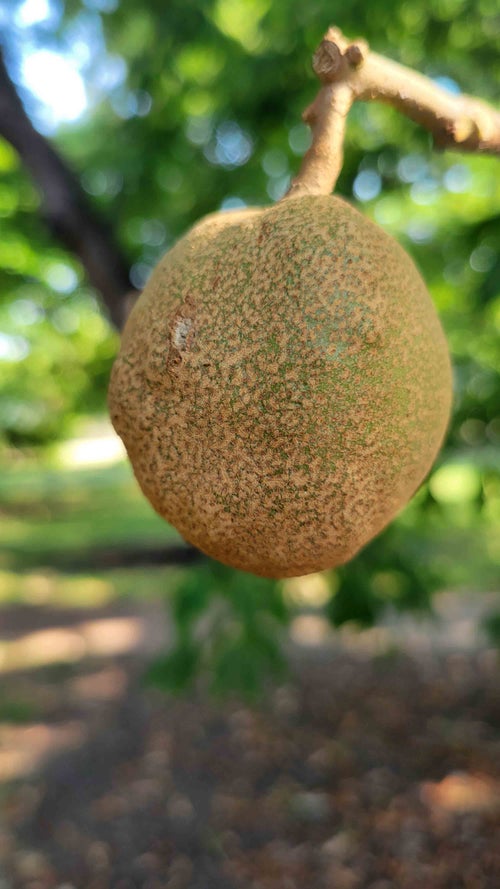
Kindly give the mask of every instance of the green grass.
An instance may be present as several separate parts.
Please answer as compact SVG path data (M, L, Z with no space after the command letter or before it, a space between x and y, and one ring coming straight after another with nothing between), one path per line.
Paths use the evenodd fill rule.
M169 594L184 572L183 568L153 567L114 569L92 569L92 553L102 549L137 547L156 547L181 542L178 533L157 515L140 491L128 462L121 462L105 468L70 469L52 464L47 457L36 463L25 460L0 472L1 549L0 554L0 604L19 602L87 607L97 606L118 598ZM405 528L405 543L414 562L429 562L436 568L446 587L474 590L496 589L498 583L500 556L500 539L496 514L488 515L476 505L467 502L438 505L423 515L418 503L426 494L423 488L403 513L394 527ZM72 562L81 562L79 571L73 568Z
M99 609L118 601L156 597L167 602L176 631L174 647L154 664L150 678L164 688L179 691L200 675L208 678L211 689L222 694L236 688L248 695L258 695L268 676L277 675L282 667L280 641L282 630L296 606L288 601L283 587L206 561L188 569L169 566L103 569L97 553L103 549L127 552L132 548L159 547L181 542L175 530L158 517L141 493L128 464L123 462L105 468L71 469L49 463L49 455L35 462L21 462L6 474L0 464L0 505L2 545L0 557L0 625L2 607L22 605L50 608ZM389 605L395 608L427 608L432 589L461 589L470 593L498 589L500 545L497 487L484 485L485 497L476 496L476 489L446 485L441 501L429 495L429 485L424 485L396 522L347 567L324 575L330 596L320 611L336 623L369 620ZM30 701L0 696L0 722L29 722L34 715ZM210 614L210 631L202 638L198 635L201 618ZM55 678L74 668L67 664L52 664ZM0 639L5 654L10 642Z
M157 515L139 490L128 463L120 463L109 467L96 469L69 469L43 465L22 465L6 472L0 472L1 549L0 554L0 604L21 603L82 607L99 606L114 599L166 593L182 569L163 567L148 567L92 571L92 551L106 548L134 546L152 547L181 542L178 533ZM86 572L69 570L64 562L83 558L89 564Z
M24 699L16 699L8 697L0 696L0 723L23 724L29 724L35 721L41 712L35 701Z
M0 567L6 570L22 570L28 567L57 564L61 554L128 544L153 546L180 540L178 534L155 513L149 503L141 494L128 464L122 463L107 468L69 470L41 466L15 469L8 476L0 474L0 512L2 516L2 552L0 558Z

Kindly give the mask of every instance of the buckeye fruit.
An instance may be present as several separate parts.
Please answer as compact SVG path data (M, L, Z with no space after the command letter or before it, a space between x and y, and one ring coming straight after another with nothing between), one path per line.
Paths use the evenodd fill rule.
M335 196L291 197L269 208L216 213L201 220L162 258L129 317L111 379L109 398L112 422L124 442L138 482L155 509L189 542L221 562L259 575L277 577L301 575L343 564L386 526L410 498L429 471L444 436L451 405L451 370L445 337L429 294L413 262L396 241L347 203Z

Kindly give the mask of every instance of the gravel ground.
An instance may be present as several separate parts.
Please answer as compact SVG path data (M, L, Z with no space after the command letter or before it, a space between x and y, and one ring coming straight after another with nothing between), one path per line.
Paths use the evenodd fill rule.
M91 615L96 622L112 621L122 643L110 655L88 617L84 626L66 613L41 616L35 609L22 617L38 634L62 627L86 639L85 655L63 667L43 664L6 673L2 680L12 699L37 701L38 718L23 726L0 722L0 889L318 889L498 889L500 885L500 690L497 658L471 630L476 619L451 597L441 602L441 628L395 621L370 634L329 636L318 618L300 618L291 635L291 675L285 684L269 688L258 707L233 699L218 705L199 691L178 699L142 687L144 664L161 638L158 610L139 615L124 611ZM15 642L20 626L20 614L4 612L3 636Z

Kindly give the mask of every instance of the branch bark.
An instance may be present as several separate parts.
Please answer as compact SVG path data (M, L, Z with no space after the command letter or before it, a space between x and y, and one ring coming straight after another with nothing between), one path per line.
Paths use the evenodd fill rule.
M128 264L115 243L109 229L93 210L75 176L53 147L33 126L10 78L0 51L0 135L13 146L31 175L41 195L43 216L51 231L63 245L80 259L90 282L99 293L113 323L119 330L123 326L127 312L127 296L135 290L130 283Z
M330 28L313 58L313 67L322 85L317 97L302 117L312 128L312 143L305 155L298 175L293 181L285 198L306 194L330 194L335 184L342 166L343 144L347 113L355 100L379 100L389 104L432 133L436 147L471 152L500 154L500 113L488 103L466 95L452 95L425 76L371 51L364 40L350 42L337 28Z

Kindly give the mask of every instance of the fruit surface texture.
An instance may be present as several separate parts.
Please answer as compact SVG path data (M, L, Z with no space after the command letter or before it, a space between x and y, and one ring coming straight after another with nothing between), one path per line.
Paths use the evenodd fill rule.
M205 217L169 251L156 268L129 317L111 379L109 401L113 424L124 442L140 486L156 510L197 548L228 565L268 577L298 576L344 563L386 526L410 498L429 471L444 436L451 406L451 370L445 337L428 292L410 257L390 236L343 200L332 196L303 196L285 200L269 208L234 211Z

